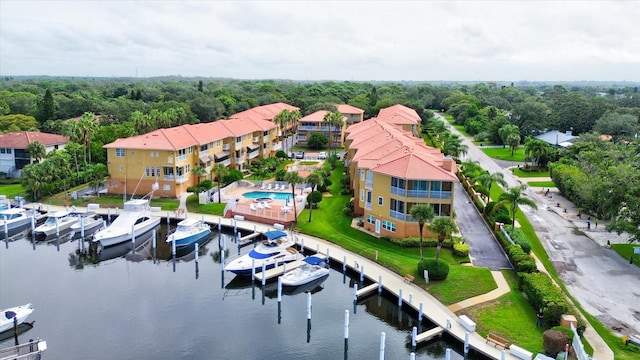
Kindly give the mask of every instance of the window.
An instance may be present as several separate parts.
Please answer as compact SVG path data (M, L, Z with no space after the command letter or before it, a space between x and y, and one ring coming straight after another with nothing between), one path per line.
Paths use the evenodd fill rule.
M236 137L236 143L241 143L242 139L242 137Z
M380 196L378 198L378 205L382 206L383 204L383 198L384 197Z
M118 157L125 157L125 149L121 148L116 148L115 153L117 158Z
M221 144L222 140L216 140L215 142L215 146L217 147L221 146Z
M189 174L190 172L190 164L186 164L185 169L185 174Z
M173 176L174 170L174 168L170 167L164 167L164 176Z
M159 151L152 151L151 150L150 155L153 159L155 157L159 158L160 156Z
M361 181L364 181L365 179L365 172L364 170L360 170L360 177Z
M149 167L146 167L145 171L145 175L148 176L150 176L150 171Z
M414 180L412 186L412 190L427 190L427 181L423 180Z
M431 191L440 191L441 189L441 182L439 181L431 181Z
M397 200L392 198L390 201L390 210L396 211L404 214L405 203L402 201Z
M204 144L206 145L202 145L200 148L200 151L203 152L208 150L208 144Z
M160 176L161 172L160 174L160 167L156 167L156 176Z
M375 217L372 215L367 215L367 223L374 224L375 222Z
M385 220L383 220L382 223L382 228L389 231L394 232L396 231L396 224L392 222Z
M391 181L391 185L392 187L396 187L401 189L405 189L405 179L403 179L392 177Z
M169 191L171 190L171 186L167 184L163 185L163 190L165 191Z
M12 154L12 149L10 148L0 148L0 154Z
M367 191L366 196L366 201L367 203L371 203L372 201L372 195L371 191Z
M362 188L360 191L360 201L363 201L364 199L364 191Z

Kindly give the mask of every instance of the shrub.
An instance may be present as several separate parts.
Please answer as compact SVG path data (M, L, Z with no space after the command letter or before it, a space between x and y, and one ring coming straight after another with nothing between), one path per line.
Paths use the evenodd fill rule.
M516 244L510 244L506 246L506 251L508 256L515 268L516 272L524 272L529 273L537 271L537 267L533 258L529 255L524 252L520 245Z
M420 276L423 276L424 270L428 271L429 280L435 280L433 281L444 280L447 278L449 271L449 266L446 262L442 261L437 261L437 263L435 259L422 259L418 265L418 269Z
M226 185L230 184L243 178L243 175L241 171L235 169L231 169L233 170L230 170L228 175L223 178L223 183Z
M543 310L544 318L544 322L553 326L558 325L562 314L568 314L569 307L563 294L558 287L554 285L548 275L540 273L525 273L519 272L520 285L521 289L528 299L531 305L535 308Z
M400 239L394 238L389 240L392 242L392 243L402 247L419 247L419 238L406 238Z
M470 249L469 245L457 243L453 244L453 254L458 257L466 257L469 255L469 251Z
M522 250L527 254L530 254L531 250L531 246L525 235L522 231L522 230L518 228L514 229L510 227L507 227L507 232L515 243L521 246Z
M564 332L550 329L543 333L543 347L546 354L550 355L555 358L559 352L563 351L568 340L567 336Z
M362 227L364 226L364 222L361 218L357 223L357 226Z
M288 155L282 150L278 150L275 155L275 157L283 159L288 159Z
M573 340L574 334L572 330L566 327L562 326L555 326L550 329L551 330L559 331L565 333L570 344Z

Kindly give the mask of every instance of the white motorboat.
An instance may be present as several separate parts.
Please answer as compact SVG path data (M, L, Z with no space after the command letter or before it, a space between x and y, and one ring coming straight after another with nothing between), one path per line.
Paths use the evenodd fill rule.
M330 271L327 264L324 259L316 256L309 256L302 260L306 263L305 264L282 275L281 280L283 286L298 286L306 284L329 275Z
M75 212L71 215L78 218L78 222L77 222L71 226L71 230L74 231L74 234L81 234L83 227L86 235L98 229L104 222L102 218L94 212Z
M211 233L211 229L209 225L200 220L190 218L181 221L177 224L177 228L167 238L166 242L170 244L175 241L176 248L186 247L195 243L202 244L208 237Z
M160 224L160 217L151 216L151 209L149 203L149 199L141 198L143 199L132 199L125 202L122 211L116 219L107 227L98 231L94 235L93 242L98 242L103 248L132 240L134 232L136 236L144 234Z
M15 231L19 231L28 227L31 221L31 218L34 216L32 211L21 208L9 208L4 210L0 210L0 236L4 238L8 233L10 234Z
M14 328L14 318L18 319L17 320L17 326L24 322L27 318L34 310L31 304L23 305L5 309L1 311L0 316L0 333L8 330Z
M35 228L34 232L36 236L48 236L55 235L57 231L58 233L62 233L70 228L74 224L78 222L78 218L71 215L71 213L66 211L57 211L47 215L47 220L41 225Z
M252 269L255 268L255 272L261 272L264 263L266 269L272 268L277 264L281 264L302 259L303 255L298 252L294 247L295 243L291 240L287 238L287 234L282 231L275 230L263 233L267 239L263 241L256 247L246 254L229 262L225 267L226 270L239 275L248 275L252 273Z

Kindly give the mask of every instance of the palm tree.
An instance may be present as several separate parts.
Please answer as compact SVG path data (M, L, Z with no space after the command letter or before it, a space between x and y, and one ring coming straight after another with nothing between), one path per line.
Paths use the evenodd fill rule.
M520 131L518 126L511 124L507 124L500 128L498 132L504 144L508 145L511 149L511 156L513 157L515 151L520 144L521 139L520 135Z
M220 204L221 202L221 190L223 182L224 177L228 175L229 174L229 170L226 166L221 163L216 163L212 170L212 173L215 174L215 178L218 184L218 198Z
M201 177L203 177L207 175L207 171L205 167L201 165L197 165L196 167L195 165L191 171L192 174L197 177L198 181L197 185L199 185L201 180Z
M487 190L487 194L485 194L487 202L490 199L491 189L494 182L504 187L508 186L504 178L504 174L500 172L489 173L488 171L484 171L482 174L473 179L473 181L478 183Z
M462 140L457 134L450 134L444 137L443 142L443 152L447 155L449 155L455 158L459 158L464 155L468 152L468 145L462 144Z
M67 151L71 148L73 152L74 159L76 170L76 180L78 183L80 178L79 171L78 157L77 154L80 141L80 134L78 122L69 119L63 127L63 133L68 137L70 141L65 147Z
M550 148L548 144L542 140L529 138L525 143L525 156L528 157L534 158L536 167L542 167L542 158L548 156L550 152Z
M297 222L297 210L295 198L295 186L298 184L303 182L304 180L298 173L297 171L290 171L285 174L284 180L291 186L292 197L292 201L294 206L294 221Z
M85 169L88 162L91 163L91 153L90 148L91 140L93 136L97 130L99 126L98 122L94 113L90 112L85 112L77 123L80 143L84 146L84 157ZM89 159L87 163L87 153L89 154Z
M531 207L537 210L537 205L533 200L523 197L523 192L527 187L526 183L512 188L509 188L507 192L502 193L499 198L499 202L497 203L495 207L501 206L510 205L513 219L512 220L512 229L515 225L516 213L519 205L526 205Z
M428 225L429 230L437 234L437 239L438 239L435 259L437 263L438 261L443 242L454 232L457 231L457 227L455 223L450 218L446 217L440 217L435 219L432 223Z
M261 166L252 169L253 176L259 180L260 180L260 185L262 185L263 180L269 178L271 175L271 171L265 166Z
M286 154L287 150L287 147L285 143L286 138L287 138L285 134L287 126L291 120L290 110L284 109L277 115L273 118L273 122L277 124L280 131L282 145L282 149Z
M322 186L324 183L324 179L322 175L317 171L308 175L305 181L311 185L311 192L309 208L309 218L308 222L311 222L312 216L313 202L313 198L314 198L313 194L318 186Z
M103 184L105 177L109 176L107 166L101 163L96 164L89 164L86 171L87 173L87 177L90 181L90 183L94 190L94 194L98 194L98 187Z
M339 128L341 129L344 123L344 115L336 110L330 111L326 113L321 124L329 127L329 142L330 154L331 154L334 146L333 146L335 142L333 136L333 128Z
M293 125L294 129L296 128L299 121L302 117L302 116L299 110L294 110L289 112L289 122ZM291 138L292 142L291 146L293 146L293 135Z
M418 222L420 235L420 259L423 260L423 231L425 223L429 223L435 217L435 213L433 207L427 204L418 204L413 206L410 210L410 214L413 219Z
M37 163L38 162L46 156L46 148L42 143L38 141L34 141L27 146L26 151L32 159L33 157Z

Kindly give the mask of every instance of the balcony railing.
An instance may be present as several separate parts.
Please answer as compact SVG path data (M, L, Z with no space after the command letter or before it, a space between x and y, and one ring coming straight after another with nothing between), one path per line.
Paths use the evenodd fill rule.
M372 207L372 203L370 202L366 202L365 205L365 209L370 210L371 210Z
M231 160L228 158L227 158L224 160L216 162L217 163L223 164L225 166L229 166L231 164Z
M372 189L373 181L374 180L366 180L365 187L368 189Z
M187 158L186 154L184 155L180 155L176 157L176 162L178 162L185 161Z
M230 150L230 144L224 144L223 146L223 150L226 151Z
M189 175L185 175L187 174L176 177L176 183L178 183L180 184L188 181L189 179Z
M389 216L392 218L400 220L405 221L406 217L406 216L404 213L392 210L389 211Z
M405 190L406 189L402 188L391 186L391 194L403 196L404 198L405 194Z
M408 190L406 197L421 198L428 198L429 196L429 191L427 190Z
M165 175L163 179L166 181L173 181L175 179L174 175Z
M248 154L248 158L250 159L257 158L255 157L259 156L260 152L258 151L253 151Z
M451 199L451 191L431 191L430 193L430 197L436 199Z

